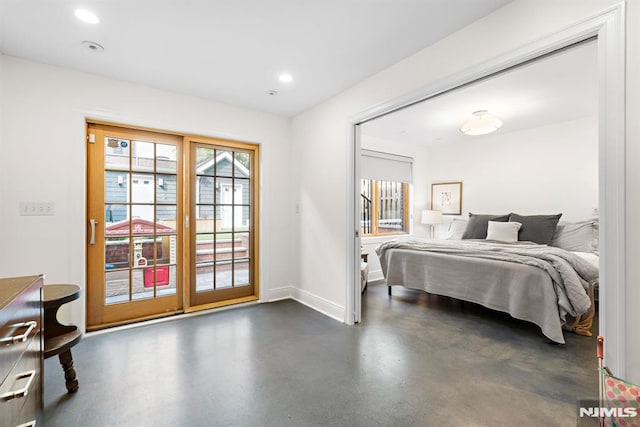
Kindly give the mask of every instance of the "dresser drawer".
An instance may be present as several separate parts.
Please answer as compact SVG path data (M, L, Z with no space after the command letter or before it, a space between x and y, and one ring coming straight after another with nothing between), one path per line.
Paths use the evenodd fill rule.
M41 281L36 281L19 295L0 311L0 382L4 381L11 370L30 344L33 339L40 331L41 327Z
M40 357L41 351L40 334L30 341L31 342L27 349L4 381L0 386L0 425L7 426L18 425L22 423L14 423L21 417L33 419L38 414L30 407L36 407L40 402L42 390L42 377Z

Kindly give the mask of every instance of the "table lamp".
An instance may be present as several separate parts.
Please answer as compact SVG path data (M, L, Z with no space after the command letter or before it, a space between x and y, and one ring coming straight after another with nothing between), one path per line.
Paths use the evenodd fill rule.
M421 217L421 224L430 225L430 238L433 239L434 237L434 225L442 223L442 212L434 210L423 210Z

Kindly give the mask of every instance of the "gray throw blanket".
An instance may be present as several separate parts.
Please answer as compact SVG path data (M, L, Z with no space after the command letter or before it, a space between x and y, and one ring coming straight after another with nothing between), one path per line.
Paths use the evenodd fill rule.
M525 242L511 243L504 243L482 240L444 240L440 241L408 240L406 241L391 241L383 243L377 248L376 252L380 258L383 271L386 278L386 251L394 248L450 254L460 256L500 260L534 266L543 270L548 273L556 287L562 288L568 299L571 307L567 310L569 315L577 317L588 312L592 306L593 285L597 282L599 275L598 269L573 253L559 248Z

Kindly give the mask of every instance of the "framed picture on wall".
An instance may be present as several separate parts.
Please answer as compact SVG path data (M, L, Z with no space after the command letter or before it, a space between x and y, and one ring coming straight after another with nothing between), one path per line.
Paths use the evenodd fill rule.
M431 209L439 211L444 215L460 215L462 212L461 206L462 186L462 182L447 182L445 183L433 183L431 186Z

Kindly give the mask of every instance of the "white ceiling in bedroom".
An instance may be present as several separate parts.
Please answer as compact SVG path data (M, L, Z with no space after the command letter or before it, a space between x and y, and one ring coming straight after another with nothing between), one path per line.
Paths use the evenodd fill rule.
M395 112L364 124L361 134L391 142L424 145L428 146L474 140L479 141L496 135L597 115L598 107L597 47L595 41L571 48L473 84ZM459 131L461 124L476 110L486 110L503 120L503 127L494 133L482 136L468 136Z

